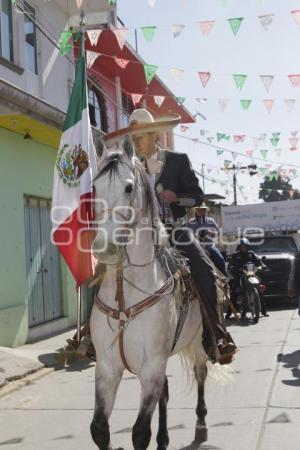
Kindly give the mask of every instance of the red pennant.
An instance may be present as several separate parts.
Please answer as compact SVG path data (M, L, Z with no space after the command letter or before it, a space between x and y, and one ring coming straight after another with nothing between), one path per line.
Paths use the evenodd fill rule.
M198 73L203 86L205 88L207 84L211 77L211 73L209 72L200 72Z

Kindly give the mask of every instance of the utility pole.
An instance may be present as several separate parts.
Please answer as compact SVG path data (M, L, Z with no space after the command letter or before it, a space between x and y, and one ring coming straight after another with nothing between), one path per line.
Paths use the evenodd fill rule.
M234 201L233 203L236 207L237 203L237 175L238 171L243 170L248 170L250 176L257 174L257 166L256 164L252 164L245 166L237 166L234 164L230 167L226 167L222 168L222 170L227 171L233 171L233 181L234 197Z
M203 189L204 194L205 192L205 175L204 171L205 165L203 162L202 167L202 173Z

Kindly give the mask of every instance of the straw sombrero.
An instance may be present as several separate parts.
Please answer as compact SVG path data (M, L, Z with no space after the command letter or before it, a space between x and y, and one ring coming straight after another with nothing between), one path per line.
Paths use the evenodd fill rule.
M154 118L150 112L145 109L137 109L133 111L130 117L128 127L126 127L108 134L103 137L105 142L108 147L112 145L115 141L119 140L122 136L129 135L133 136L135 135L155 132L157 133L170 130L177 126L180 123L181 117L177 115L171 115L161 116L158 118Z

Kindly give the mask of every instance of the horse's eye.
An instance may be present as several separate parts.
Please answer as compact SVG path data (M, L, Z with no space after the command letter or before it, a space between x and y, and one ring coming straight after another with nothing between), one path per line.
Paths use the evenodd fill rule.
M125 193L129 194L132 193L133 189L133 185L132 183L128 183L125 187Z

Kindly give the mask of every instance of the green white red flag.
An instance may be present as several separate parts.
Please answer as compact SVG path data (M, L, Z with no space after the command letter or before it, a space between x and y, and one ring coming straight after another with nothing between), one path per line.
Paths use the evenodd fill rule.
M84 36L81 32L80 43L80 49L76 66L75 78L70 101L64 125L54 171L52 206L52 238L66 262L78 287L93 275L93 269L91 249L92 235L88 225L93 218L93 209L92 202L93 196L92 181L97 172L96 158L89 115L85 62L83 44Z

